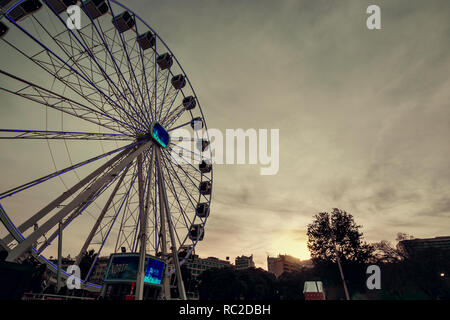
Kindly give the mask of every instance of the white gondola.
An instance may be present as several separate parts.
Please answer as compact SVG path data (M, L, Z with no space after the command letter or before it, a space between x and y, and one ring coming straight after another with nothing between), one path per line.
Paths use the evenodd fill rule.
M183 106L185 109L186 110L191 110L195 108L196 106L196 101L194 97L192 96L188 96L184 98L182 102Z
M182 89L185 86L186 82L185 78L182 74L178 74L171 79L171 83L174 88L178 90Z
M200 183L199 190L202 195L209 195L211 194L212 186L210 181L204 181Z
M209 216L210 208L208 203L199 203L197 206L196 211L196 215L201 218L205 218Z
M144 50L154 47L156 42L156 38L154 34L151 32L149 31L145 33L140 35L139 34L138 41L143 51Z
M6 25L1 22L0 23L0 38L1 38L6 35L9 29Z
M169 53L165 53L160 55L157 57L157 63L160 68L160 69L164 70L169 68L171 67L173 63L173 59L171 55Z
M191 225L191 226L189 230L189 237L192 241L196 241L198 237L199 242L200 241L203 240L204 234L204 230L203 225L199 224Z
M46 0L46 4L58 14L60 14L65 11L66 11L69 6L76 5L78 1L79 0Z
M40 9L42 6L41 2L37 0L26 0L21 3L13 8L7 15L12 21L17 22L27 17Z
M81 6L88 16L89 16L93 19L96 19L101 16L107 13L109 9L108 5L107 5L106 1L102 0L83 0Z
M207 161L202 161L199 165L199 170L203 173L207 173L211 172L212 168L212 164L210 163L205 162Z
M203 128L203 119L201 117L197 117L193 119L192 120L190 124L193 129L196 129L198 127Z
M111 20L113 24L119 32L120 33L122 33L134 27L135 23L133 16L127 11L124 12L116 16Z

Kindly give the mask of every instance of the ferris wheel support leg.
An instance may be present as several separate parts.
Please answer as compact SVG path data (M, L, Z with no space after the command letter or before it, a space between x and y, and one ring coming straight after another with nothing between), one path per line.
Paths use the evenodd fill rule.
M15 247L10 253L7 259L8 262L13 262L21 256L44 234L50 230L64 218L84 202L88 201L89 197L94 193L94 194L106 184L125 167L129 165L136 157L152 144L152 142L147 142L140 146L128 155L110 170L106 172L93 183L90 188L83 191L79 194L68 204L64 207L24 240Z
M146 198L144 206L144 202L145 190L143 186L142 176L141 178L142 173L138 177L139 190L139 194L140 208L142 211L140 215L141 219L140 226L140 255L138 273L136 287L136 300L143 300L144 284L146 267L145 262L146 256L147 228L147 224L149 205L151 182L151 177L152 171L150 166L148 175L147 179L148 181ZM150 163L150 165L153 161L153 152L152 152Z
M128 171L129 167L129 166L125 168L123 173L107 201L95 223L92 229L80 251L78 255L76 256L75 265L79 265L83 256L83 255L87 250L98 229L106 214L109 209L111 204L121 185Z
M61 278L62 258L62 235L63 229L62 224L60 221L58 228L59 233L58 238L58 256L57 275L57 289L56 291L58 294L61 288Z
M171 242L171 247L177 280L179 294L179 298L183 300L187 300L183 281L181 273L181 270L178 257L178 253L175 239L173 222L172 222L168 200L166 191L163 179L160 149L156 147L156 151L158 159L158 172L160 188L163 195L164 205L165 209L165 213L169 229L169 233Z
M0 248L2 248L8 252L10 251L10 250L6 243L1 239L0 240Z
M159 194L160 218L160 235L161 243L160 241L161 249L160 253L165 260L166 264L164 271L163 282L162 286L161 295L163 299L170 300L171 298L170 282L168 270L167 247L166 235L165 222L165 210L164 197L163 190L161 186L161 182L159 166L160 160L159 151L156 147L156 170Z
M131 150L126 149L114 157L106 163L94 171L85 178L76 184L71 188L63 193L58 197L19 226L18 229L22 233L34 226L37 222L43 218L49 213L88 183L98 176L104 172L104 170L116 163L120 159L124 157ZM7 243L11 242L13 239L11 234L3 239ZM21 243L23 239L14 236L15 240Z

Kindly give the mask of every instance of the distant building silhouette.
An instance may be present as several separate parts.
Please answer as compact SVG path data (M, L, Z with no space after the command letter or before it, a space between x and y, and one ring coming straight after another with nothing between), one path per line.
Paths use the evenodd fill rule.
M450 236L443 236L439 237L420 239L402 240L397 244L398 248L405 252L408 255L414 254L422 250L431 249L450 250Z
M193 277L196 277L206 270L216 268L232 267L229 261L221 260L215 257L201 258L197 255L193 254L195 255L191 255L185 263L186 268L188 269Z
M241 255L243 256L236 257L235 260L235 268L238 270L242 270L250 268L255 267L255 264L253 260L253 255L249 256L247 256Z
M312 267L312 260L307 260L301 261L300 259L293 257L289 255L278 255L278 257L267 257L268 271L272 273L277 277L281 276L284 272L294 272L299 271L303 268L308 268Z
M109 256L104 256L106 257L99 257L95 265L94 271L92 273L89 278L89 282L96 284L102 284L102 282L109 260Z
M70 266L75 264L75 260L70 257L70 255L67 257L62 257L61 262L61 267L63 271L67 271L67 268ZM50 259L49 261L55 265L56 267L58 264L58 260L56 259Z

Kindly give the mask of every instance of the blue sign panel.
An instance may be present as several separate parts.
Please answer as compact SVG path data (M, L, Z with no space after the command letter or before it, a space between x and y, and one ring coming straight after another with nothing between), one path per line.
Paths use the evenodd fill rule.
M161 283L164 271L164 262L154 259L150 258L147 263L144 282L147 283L152 284L161 285Z
M169 143L170 139L170 137L167 131L157 122L156 121L153 125L152 130L152 136L153 138L161 147L166 148Z

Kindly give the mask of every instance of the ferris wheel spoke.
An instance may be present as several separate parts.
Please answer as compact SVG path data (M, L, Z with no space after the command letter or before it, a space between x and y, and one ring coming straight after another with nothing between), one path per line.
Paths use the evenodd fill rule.
M158 41L155 41L154 54L153 64L154 68L154 83L152 97L153 104L153 108L152 109L154 113L154 119L158 118L156 113L158 100L157 99L157 93L158 81L159 69L157 66L157 51Z
M154 206L153 207L155 224L154 225L155 249L155 255L158 254L159 246L160 248L160 243L159 230L161 226L159 225L158 216L159 209L158 204L159 187L157 177L158 177L157 170L157 157L155 156L153 162L152 160L152 164L151 169L154 175L154 195L153 202Z
M211 181L211 179L210 179L199 170L196 168L188 161L182 156L180 158L182 159L195 171L191 178L195 179L198 183L201 183L203 178L208 181ZM181 163L174 159L174 161L177 165L178 168L184 171L185 171L183 168ZM198 179L195 175L195 174L199 174L200 175L200 179ZM186 167L186 171L187 170L191 168ZM172 148L171 151L172 152L173 152ZM191 177L190 175L187 176ZM172 155L171 156L172 158Z
M140 188L140 211L141 209L140 216L140 228L138 241L140 245L140 252L145 254L147 251L147 243L149 239L151 239L152 234L148 235L148 228L150 204L151 194L152 178L151 174L152 174L151 166L146 169L147 174L146 175L146 179L145 183ZM150 166L154 155L154 151L152 148L151 155L149 161Z
M83 29L77 31L80 38L84 44L82 49L79 54L82 57L84 57L86 51L88 53L89 57L97 66L103 79L95 82L93 81L96 85L100 87L100 83L105 81L108 85L108 91L113 93L117 101L123 101L124 104L120 107L121 112L116 110L118 114L124 113L124 115L129 121L133 121L133 117L125 110L124 105L129 106L134 110L133 106L126 96L125 91L129 89L124 88L122 79L119 76L119 83L121 86L121 88L118 87L115 81L111 80L114 75L118 76L120 75L115 66L108 63L107 58L103 61L97 53L98 57L89 49L89 45L85 39L90 37L87 33L83 33ZM106 70L109 65L110 68L114 68L114 72L107 73ZM95 41L93 37L90 38L93 43ZM100 43L95 46L103 47ZM104 66L102 66L100 62L103 62ZM112 107L114 108L114 104Z
M170 132L177 129L184 127L188 125L191 125L192 124L192 120L187 122L186 122L175 127L168 127L170 128L166 131Z
M186 170L180 165L176 159L173 159L174 161L177 165L180 170L181 168L181 170L185 177L187 177L190 182L191 182L193 188L196 192L200 192L200 188L198 184L197 184L191 179L196 179L198 182L199 183L202 181L198 179L192 175L192 176L186 172ZM202 197L207 201L209 202L209 199L204 195L200 193L200 197ZM174 169L174 173L178 176L178 172ZM181 179L179 179L180 181L181 183ZM184 188L184 185L183 186Z
M133 176L133 177L130 182L130 185L126 194L122 201L120 206L116 213L112 222L109 227L105 236L102 242L95 259L94 260L92 264L84 281L88 281L89 278L91 274L99 256L105 244L106 243L117 218L120 214L125 203L126 202L128 201L130 193L133 187L137 177L137 171Z
M16 23L11 20L9 21L15 25L15 26L29 37L40 46L44 49L40 53L46 53L43 58L48 57L51 61L41 61L35 57L28 56L22 51L18 51L24 54L32 61L46 70L55 77L64 82L63 78L58 76L58 70L63 70L67 71L71 75L77 75L77 81L81 81L81 79L85 81L87 87L91 86L110 102L120 108L117 102L110 97L97 86L70 65L41 42L22 27ZM134 119L137 124L143 127L145 127L141 122L130 115L132 119ZM54 70L53 69L53 73L47 66L52 66ZM71 84L70 83L67 79L67 83Z
M180 118L185 111L185 109L183 105L181 104L178 106L169 113L167 115L165 121L162 122L162 125L167 128L171 128L169 127Z
M171 245L176 249L180 247L183 243L180 238L177 231L177 228L175 227L176 223L173 222L173 217L171 214L171 221L173 228L173 230L175 234L175 243ZM178 246L177 244L177 239L179 244ZM177 249L176 251L178 251Z
M26 86L19 90L14 90L8 89L0 85L0 89L6 92L54 109L78 118L95 124L116 132L122 132L123 128L118 125L121 124L132 129L138 129L122 121L115 118L108 114L100 112L79 102L73 100L50 90L44 88L36 84L9 73L3 70L0 70L0 74L9 78L8 82L9 84L11 79L24 84Z
M49 35L57 45L74 64L83 75L93 83L99 87L100 87L99 82L94 80L94 73L92 69L92 62L85 68L80 61L82 59L88 54L91 58L97 65L100 70L100 74L102 74L104 78L109 85L109 88L111 89L111 83L113 84L107 76L104 71L98 63L94 56L90 50L87 45L85 47L80 41L80 43L83 48L78 50L78 54L74 54L74 42L70 40L70 46L63 41L52 35L42 23L37 19L33 16L34 21L44 30L47 35ZM76 37L70 29L66 28L66 22L55 12L54 12L66 30L66 32L61 33L57 36L63 35L64 33L71 34ZM120 117L121 114L114 105L110 105ZM119 100L117 93L113 90L110 90L110 92L112 91L116 97L116 101ZM82 38L84 44L87 44L82 37L82 35L79 31L80 38ZM106 113L111 113L102 108L101 110ZM69 48L73 52L68 52ZM102 89L104 92L105 90L103 87Z
M131 60L129 60L128 54L124 52L124 48L121 46L119 50L114 51L111 49L113 59L115 59L112 66L115 70L115 72L110 74L118 77L118 81L122 88L122 92L129 93L133 97L134 103L138 108L140 110L136 110L133 105L133 110L147 125L150 123L150 119L144 111L141 105L145 106L145 102L141 94L139 85L136 79L136 85L133 80L132 75L132 70L134 71ZM118 33L116 28L113 28L114 35L111 37L108 36L108 32L104 32L105 40L109 40L111 42L110 45L112 47L120 45L116 39L117 37L121 37ZM141 102L139 102L137 97L138 93L141 97ZM122 69L125 65L128 71L122 71ZM125 74L129 74L129 79L125 79ZM122 58L117 57L120 52ZM99 28L102 30L100 25Z
M112 104L111 106L117 114L121 115L122 119L125 118L131 122L135 122L136 120L125 108L126 105L130 106L133 110L133 106L126 96L125 90L122 85L121 88L118 87L115 81L112 80L112 76L118 75L118 72L110 73L108 74L106 71L106 67L109 65L107 61L104 61L105 68L99 63L102 62L100 57L96 57L89 49L87 44L86 49L80 52L80 56L83 57L85 56L85 52L88 52L89 56L99 68L100 74L103 78L96 81L92 80L92 83L99 87L104 91L108 91L109 94L114 96L116 101L120 108L119 110ZM78 33L81 40L86 44L85 35L83 35L82 30L79 30ZM104 82L108 83L108 88L102 88L100 84ZM123 84L120 78L119 79L119 84ZM110 65L113 69L115 67Z
M89 18L91 23L95 30L97 35L107 52L107 56L109 56L113 64L115 69L119 76L119 81L121 81L121 84L125 83L128 90L131 94L134 99L136 104L140 107L140 106L134 94L124 76L121 70L117 64L117 62L108 44L105 39L106 37L101 26L100 22L98 22L98 26L87 9L85 3L81 2L85 10L84 10ZM140 118L143 123L147 122L147 126L150 124L146 121L128 100L125 95L126 100L136 115Z
M135 111L133 105L129 100L126 95L125 91L129 90L123 86L123 82L120 77L121 73L115 66L108 63L107 58L103 62L100 57L98 57L89 49L89 45L86 40L90 35L83 33L83 30L78 30L79 37L83 43L82 48L79 53L80 57L84 57L86 52L87 52L90 59L94 62L103 78L97 81L91 80L94 84L100 87L100 82L106 82L108 85L108 91L113 93L117 101L123 101L124 104L125 105L120 105L120 109L119 111L115 108L118 114L124 113L124 116L130 121L137 120L128 112L127 112L124 106L127 105L134 111ZM115 81L111 80L113 75L119 76L119 83L121 86L121 88L118 87ZM106 71L107 65L115 69L115 73L107 73ZM141 121L146 122L144 118L140 117L140 114L135 112L135 114L139 117ZM105 67L102 66L100 62L104 63ZM94 41L93 36L91 39L93 43ZM71 32L74 37L78 38ZM111 106L114 108L114 105Z
M87 275L84 281L88 281L89 278L91 274L99 256L107 240L116 220L118 216L124 205L124 203L129 201L130 197L130 193L134 186L137 178L141 171L142 170L143 162L141 162L138 166L130 184L130 188L129 188L127 193L121 204L121 205L112 223L111 224L105 237L91 266ZM150 147L146 152L145 159L148 155L151 149ZM136 158L140 156L143 152L139 152ZM123 215L126 213L124 211Z
M62 226L63 230L75 219L83 213L90 205L114 183L117 179L118 175L115 175L108 184L104 185L100 190L94 191L87 201L83 203L71 214L62 222ZM59 236L59 231L58 229L49 237L48 237L38 250L37 253L40 254L51 244L53 240ZM126 174L128 166L123 169Z
M89 175L61 195L20 225L17 229L20 232L24 232L36 224L50 212L59 206L72 195L89 183L103 172L108 166L116 163L130 152L129 148L121 148L122 152L94 171ZM32 187L73 169L72 167L37 180L3 193L1 198L4 198ZM81 164L84 165L104 157L112 153L111 153L100 156ZM7 243L11 242L14 238L10 235L2 239ZM15 239L19 241L24 239ZM118 150L112 151L117 153Z
M160 122L163 123L164 123L169 113L175 102L177 97L178 97L178 95L181 90L182 89L177 89L176 92L173 97L170 97L171 102L168 107L164 117L162 121Z
M169 274L175 271L178 284L178 287L180 291L180 298L186 301L186 296L182 279L181 275L181 271L178 256L178 249L175 236L178 238L178 235L175 230L169 205L165 186L165 182L163 178L163 171L161 161L161 150L157 147L156 151L158 162L158 178L161 192L160 193L160 200L163 204L165 216L167 220L167 224L169 233L171 246L170 248L172 255L172 261L174 265L174 269ZM165 242L163 245L163 254L167 253L166 252L165 247ZM162 219L162 227L164 226L164 222ZM163 214L160 215L163 217ZM165 239L165 235L163 239Z
M62 140L104 140L123 141L136 140L139 136L123 134L97 133L87 132L86 133L80 132L54 131L31 130L9 129L0 129L0 139L39 139ZM2 134L6 135L8 136L2 136Z
M189 218L185 212L184 208L183 208L179 199L177 195L176 189L172 179L168 168L165 159L161 159L163 163L172 188L169 187L169 188L176 200L179 206L180 212L183 218L187 229L189 229L192 222ZM189 226L188 224L186 220L190 221L189 222Z
M203 160L204 158L202 154L199 154L193 151L180 146L172 142L171 141L170 145L179 148L180 150L189 152L192 156L196 156L200 159L197 160ZM194 168L195 169L198 171L199 171L198 169ZM171 150L173 150L172 148L171 146ZM198 139L197 140L198 142Z
M133 68L129 53L128 52L128 48L125 41L123 36L122 33L118 32L118 27L117 22L115 19L114 22L116 27L115 30L116 35L118 33L121 40L123 50L126 56L128 63L128 67L130 75L131 81L130 81L132 84L132 79L134 79L136 86L136 88L141 98L142 103L145 107L145 101L136 76L134 68ZM138 107L140 111L144 116L149 114L147 114L141 107L138 103ZM111 12L112 15L115 16L110 1L108 0L108 4L110 8ZM147 123L150 124L151 120L147 118ZM133 14L133 18L135 22L135 18ZM135 43L138 41L137 37ZM131 79L131 75L133 76ZM136 29L136 24L135 27Z
M104 215L104 219L96 219L101 221L97 231L94 235L94 237L91 241L92 244L94 239L100 237L99 241L94 243L100 245L106 240L107 231L113 222L115 218L117 211L116 207L124 200L127 195L128 186L130 185L132 180L134 176L134 171L130 174L129 170L125 176L123 181L118 188L118 190L113 198L112 202L108 209L106 209L106 214ZM114 213L108 215L109 210ZM128 180L124 181L127 176ZM122 192L121 189L125 189ZM128 168L132 167L130 165Z
M115 248L115 252L117 252L119 248L124 247L128 247L129 251L133 252L133 249L130 238L134 232L132 231L136 228L137 220L135 217L136 207L132 205L132 200L135 196L137 192L134 185L133 186L130 195L127 200L125 204L119 229L118 237L117 238ZM138 171L137 167L135 171L137 176Z
M123 151L121 154L117 155L111 163L119 159L127 153L128 153L131 148L141 143L142 142L133 143L124 147L119 148L95 157L89 159L78 163L57 171L53 173L24 184L7 191L0 194L0 200L38 185L42 183L66 173L84 166L111 155L118 152ZM18 229L22 232L23 225Z
M175 101L178 94L181 90L182 89L175 89L172 85L167 91L163 98L163 101L161 105L159 118L158 120L161 124L163 121L163 115L166 111L165 115L167 115L167 111L168 112Z
M169 69L168 69L164 87L163 91L159 94L159 98L161 101L160 106L157 105L158 108L157 119L160 119L162 112L166 96L167 89L168 85L169 78L171 73Z
M197 168L193 166L191 162L185 159L184 156L180 156L179 158L180 158L195 171L198 173L204 178L209 181L211 181L211 179L204 174ZM172 149L174 148L169 147L169 148L171 152L176 152ZM180 166L182 165L180 164L179 164ZM198 181L200 182L199 179Z
M106 202L106 203L96 221L84 243L80 250L78 255L76 256L76 260L75 264L77 265L81 262L82 254L87 251L87 250L98 230L115 197L125 178L128 172L130 166L127 166L121 176L114 189Z
M134 22L135 28L135 34L139 44L139 52L140 60L142 63L142 75L143 81L142 81L145 85L145 91L147 95L148 101L148 106L146 109L146 111L149 117L153 122L153 116L151 112L152 106L152 104L151 97L148 85L147 74L144 59L144 55L142 47L141 39L140 39L138 30L138 26L135 15L133 15ZM145 108L145 103L144 106Z
M140 209L139 186L139 182L142 181L142 178L138 178L142 175L142 168L145 167L144 164L147 159L150 152L150 148L146 153L143 161L139 161L139 156L137 159L135 166L135 174L133 179L138 179L138 183L137 190L134 184L125 206L124 213L123 213L116 244L116 252L120 246L121 247L125 245L133 252L136 239L137 232L139 224ZM134 199L137 198L137 201Z
M195 199L187 190L185 186L181 180L180 176L177 174L175 168L174 170L173 164L169 161L166 162L168 162L171 168L173 173L182 187L182 188L190 202L194 210L196 209L196 204L195 206L192 200L193 198L195 202L196 201ZM163 153L163 157L166 157L166 161L167 160L167 156Z
M43 234L47 232L56 225L81 203L87 200L92 190L98 190L108 182L112 176L116 175L126 166L130 163L141 153L153 143L148 141L137 148L129 154L127 154L125 158L116 164L106 163L110 169L102 174L103 171L98 172L96 171L85 179L91 178L87 181L91 181L95 176L97 178L89 190L86 190L78 194L70 203L66 205L24 240L17 245L11 252L10 256L7 257L8 261L14 261L22 255L27 249L31 247L33 243L39 239ZM44 211L45 215L50 211ZM79 184L84 185L80 183L77 185L79 190ZM103 165L102 167L99 169L103 169Z

